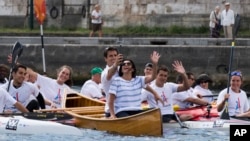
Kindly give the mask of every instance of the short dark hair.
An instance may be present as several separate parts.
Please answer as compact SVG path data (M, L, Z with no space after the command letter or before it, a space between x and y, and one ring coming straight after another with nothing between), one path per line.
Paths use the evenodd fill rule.
M118 49L114 47L109 47L105 48L104 54L103 54L105 58L107 58L109 50L110 51L116 51L118 54Z
M16 73L17 72L19 68L23 68L23 69L27 70L27 67L21 64L18 64L14 66L12 70L12 72Z
M164 65L160 65L157 70L157 75L162 69L162 71L169 72L169 71L168 67Z

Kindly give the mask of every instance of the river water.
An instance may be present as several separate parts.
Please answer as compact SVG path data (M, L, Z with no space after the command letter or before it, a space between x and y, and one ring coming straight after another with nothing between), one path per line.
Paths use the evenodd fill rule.
M225 141L229 140L229 130L221 130L221 131L209 129L193 129L175 128L169 129L171 128L165 128L164 131L164 136L162 137L143 137L123 136L110 134L102 131L98 131L89 129L80 129L82 133L82 136L63 136L50 134L32 135L27 135L7 134L1 134L0 137L0 141L54 141L169 141L221 141Z

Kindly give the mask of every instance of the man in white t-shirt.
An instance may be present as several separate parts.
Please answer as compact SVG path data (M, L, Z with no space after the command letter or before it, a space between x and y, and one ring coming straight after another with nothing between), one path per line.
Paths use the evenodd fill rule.
M37 110L41 108L45 109L45 104L43 97L39 92L39 91L38 87L31 83L25 81L26 69L27 69L26 66L18 64L13 69L12 75L13 79L14 80L10 81L10 86L9 84L5 84L1 86L8 91L10 95L24 106L31 112L33 112L33 110ZM18 110L15 106L14 108L12 103L5 105L5 110L8 111L17 112Z
M123 57L123 55L122 54L118 54L118 52L117 48L111 47L107 47L104 52L104 58L106 63L106 67L103 71L101 75L101 82L102 88L106 96L105 111L105 113L106 117L110 117L109 106L108 107L109 94L109 90L111 83L116 76L118 76L118 66L122 63Z
M230 9L230 4L231 3L227 2L225 4L225 9L222 11L221 16L221 24L223 27L225 38L231 38L232 40L233 36L233 28L235 21L234 14L233 10Z
M183 67L181 62L177 61L175 61L172 65L177 72L181 74L181 75L184 79L184 84L178 84L170 82L167 82L168 75L169 71L167 67L163 65L158 67L156 79L155 80L151 82L150 86L156 91L163 101L164 102L164 106L160 103L156 103L155 99L151 93L145 90L142 90L142 95L146 95L147 96L147 100L150 108L159 107L161 111L162 117L162 121L165 122L173 122L177 121L177 120L174 114L172 102L172 94L176 92L183 91L184 91L190 88L188 81L184 67ZM180 117L181 120L184 120L184 117Z
M91 15L92 31L91 31L89 36L92 37L95 32L98 31L98 36L101 37L102 37L102 26L103 22L102 18L102 14L100 10L100 7L97 3L94 7L94 9L91 14Z
M18 110L24 113L30 112L19 102L18 102L12 97L11 96L5 89L1 88L0 89L0 113L4 113L3 112L4 107L6 104L15 106Z
M102 69L98 67L93 67L95 68L91 69L91 79L86 81L82 87L80 93L84 95L92 98L97 99L104 101L105 101L105 97L102 94L102 92L99 84L101 83L101 74L103 70Z

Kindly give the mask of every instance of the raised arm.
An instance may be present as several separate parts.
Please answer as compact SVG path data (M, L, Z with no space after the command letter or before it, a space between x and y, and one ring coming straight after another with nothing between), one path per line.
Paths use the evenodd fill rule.
M32 83L34 80L34 83L37 79L37 73L32 70L32 69L27 67L27 70L26 71L29 78L27 79L32 80ZM12 61L12 56L13 55L9 54L7 60L10 64ZM17 62L17 64L22 64L18 62Z
M115 61L111 68L109 68L107 78L105 79L110 80L112 77L117 71L118 66L122 63L123 57L123 55L122 54L118 54L115 59Z
M178 92L183 91L184 91L190 88L188 81L188 78L186 74L185 69L182 64L182 62L177 60L178 61L174 61L174 63L172 65L175 71L179 73L183 79L183 81L184 83L179 85L178 89L177 90Z
M152 81L156 78L157 72L157 67L160 56L158 52L154 51L153 52L150 57L150 58L152 62L153 67L152 68L152 75L145 76L145 83L148 83Z

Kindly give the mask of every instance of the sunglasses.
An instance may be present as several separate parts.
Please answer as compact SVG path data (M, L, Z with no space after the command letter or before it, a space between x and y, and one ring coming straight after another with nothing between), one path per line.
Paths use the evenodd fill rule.
M121 64L123 65L121 66L126 66L124 65L128 66L131 66L133 64L130 62L125 62Z
M242 77L242 73L238 71L233 71L235 72L231 72L231 76L238 76Z

